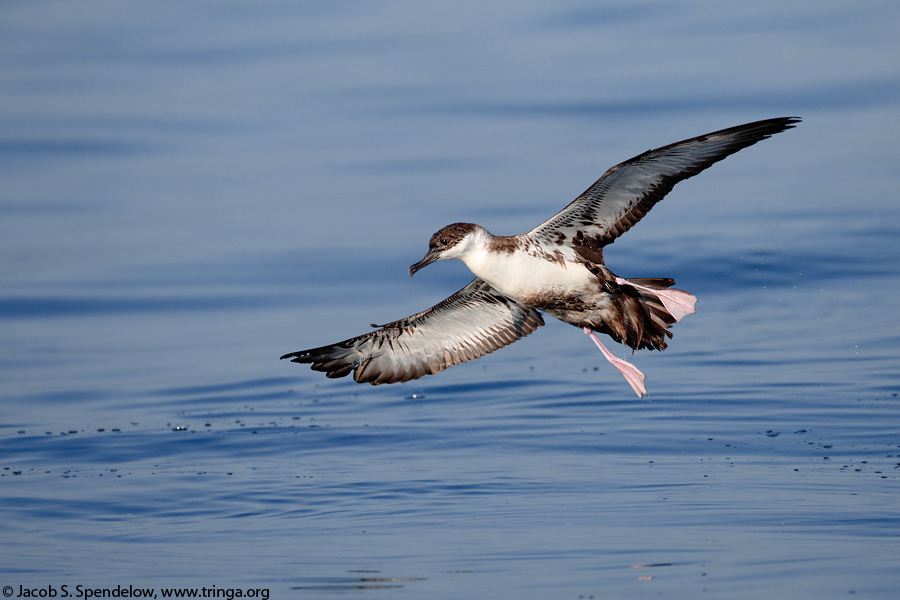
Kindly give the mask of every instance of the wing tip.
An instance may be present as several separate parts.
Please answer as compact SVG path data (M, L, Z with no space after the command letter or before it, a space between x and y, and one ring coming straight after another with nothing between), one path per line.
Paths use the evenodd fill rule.
M762 140L767 139L776 134L795 127L802 122L802 118L798 116L786 116L766 119L752 122L724 129L707 135L711 137L716 135L742 132L746 135L751 135L756 134L754 143Z
M313 351L305 350L303 351L297 351L283 355L278 359L281 360L290 359L291 362L300 363L307 363L313 361L311 356L312 352Z
M780 117L767 120L773 123L778 123L781 127L776 133L782 131L795 127L802 122L802 117L796 116L789 116L785 117Z

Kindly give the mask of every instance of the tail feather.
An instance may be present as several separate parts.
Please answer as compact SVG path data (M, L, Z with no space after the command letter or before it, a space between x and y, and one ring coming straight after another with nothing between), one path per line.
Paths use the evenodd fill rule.
M616 281L619 285L629 285L641 291L644 296L656 297L675 320L679 321L686 316L694 313L697 298L691 294L682 290L672 289L666 289L675 283L671 278L661 279L624 279L617 276Z
M606 319L602 327L596 329L608 334L618 341L636 350L649 349L664 350L667 346L666 340L673 337L668 328L686 316L695 312L694 306L697 298L687 292L675 289L669 289L675 282L669 278L646 278L624 279L616 276L619 294L614 297L613 306L617 313L614 318Z

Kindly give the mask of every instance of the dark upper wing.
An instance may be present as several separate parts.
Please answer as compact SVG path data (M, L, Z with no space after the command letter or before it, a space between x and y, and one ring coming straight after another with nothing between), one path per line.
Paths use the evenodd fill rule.
M586 191L564 209L526 234L548 250L561 250L569 260L574 259L575 248L566 244L571 243L597 250L612 242L636 223L679 182L697 174L715 163L744 148L794 126L801 119L793 117L785 117L754 122L711 133L648 151L611 168Z
M377 384L403 382L441 371L451 366L475 359L509 344L531 333L544 323L540 313L503 296L482 279L475 279L466 287L427 310L386 325L382 329L328 346L291 353L280 358L291 358L293 362L311 364L314 370L322 371L332 378L347 376L353 370L356 382Z

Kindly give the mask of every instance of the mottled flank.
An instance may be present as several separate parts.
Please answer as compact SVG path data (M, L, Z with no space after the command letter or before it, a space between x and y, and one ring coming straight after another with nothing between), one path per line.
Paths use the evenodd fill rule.
M559 248L553 249L549 249L542 245L536 240L527 236L494 236L490 241L489 249L500 254L510 255L517 251L521 251L537 258L561 265L565 264L565 257L563 253Z
M679 182L697 174L731 154L794 126L800 119L789 117L756 122L711 133L645 152L608 170L603 176L567 207L529 232L515 236L494 236L478 225L458 222L443 228L432 236L425 257L408 268L410 275L438 260L456 258L464 261L477 277L470 285L428 310L386 325L376 331L332 345L282 356L324 372L331 378L354 374L355 381L376 384L409 381L485 355L525 336L544 323L538 310L585 330L640 397L646 392L643 374L632 365L611 355L594 333L603 333L635 350L664 350L672 336L670 326L693 312L696 298L685 291L672 289L672 278L622 279L604 265L603 248L632 227Z

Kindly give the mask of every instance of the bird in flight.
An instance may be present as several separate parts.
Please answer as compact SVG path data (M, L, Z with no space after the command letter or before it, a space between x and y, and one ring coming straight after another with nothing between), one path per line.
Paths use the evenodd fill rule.
M525 337L544 324L542 312L582 329L640 397L647 393L644 374L630 363L613 355L596 335L600 332L633 349L665 350L672 325L694 311L696 296L675 288L673 278L621 278L604 265L603 249L634 225L679 182L693 176L730 155L793 126L801 120L794 116L751 122L647 151L615 166L560 212L524 234L497 237L475 223L453 223L433 234L424 258L408 268L411 275L435 261L455 258L463 261L477 278L462 289L427 310L384 325L373 325L377 330L327 346L289 353L280 358L308 365L334 379L352 374L357 383L385 384L413 380L480 357Z

